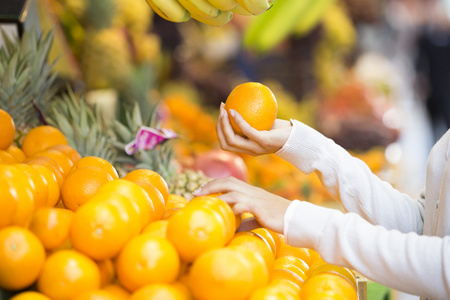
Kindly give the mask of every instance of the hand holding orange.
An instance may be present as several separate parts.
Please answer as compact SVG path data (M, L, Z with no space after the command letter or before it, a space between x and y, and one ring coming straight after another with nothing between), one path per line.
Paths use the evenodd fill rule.
M228 113L232 128L238 134L243 135L241 129L236 125L230 112L231 109L239 113L250 126L260 131L263 130L268 130L272 128L277 116L277 101L272 91L266 86L260 83L254 82L247 82L237 86L232 90L227 99L225 104L225 108Z

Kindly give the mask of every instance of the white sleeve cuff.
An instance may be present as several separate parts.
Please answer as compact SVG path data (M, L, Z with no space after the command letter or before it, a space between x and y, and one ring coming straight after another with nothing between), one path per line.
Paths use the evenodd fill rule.
M310 248L316 250L319 246L318 244L328 222L333 214L343 214L336 210L321 207L305 201L294 200L288 207L284 216L284 233L285 241L288 245Z

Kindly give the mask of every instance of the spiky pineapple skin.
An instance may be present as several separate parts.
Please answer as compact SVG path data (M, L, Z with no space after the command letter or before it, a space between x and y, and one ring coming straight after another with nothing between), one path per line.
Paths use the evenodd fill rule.
M127 78L131 71L131 57L127 40L125 35L121 28L109 28L100 30L87 30L86 37L83 47L83 54L81 60L81 67L84 75L84 79L87 89L98 89L116 87L122 83Z

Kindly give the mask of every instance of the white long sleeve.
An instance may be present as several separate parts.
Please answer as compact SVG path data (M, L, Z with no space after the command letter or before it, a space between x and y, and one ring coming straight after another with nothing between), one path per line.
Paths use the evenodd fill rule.
M293 201L286 212L284 220L284 234L287 242L291 245L316 249L327 262L356 270L368 278L395 289L431 299L450 299L450 239L445 221L438 223L434 220L435 228L442 228L440 237L427 235L423 235L424 224L429 227L427 219L432 213L424 210L423 201L416 201L394 189L390 184L382 181L361 161L353 157L345 150L313 129L297 121L293 121L293 130L286 144L277 154L293 164L306 173L316 172L331 195L342 203L348 213L321 207L302 201ZM445 159L436 172L439 176L433 180L433 189L439 189L438 193L441 197L450 193L450 184L445 184L444 178L450 178L450 162L444 171ZM443 140L437 148L442 148L446 155L448 151L448 141ZM440 199L441 205L450 206L450 199ZM426 195L431 193L427 185ZM431 179L427 174L427 183ZM448 217L444 219L449 224ZM427 207L434 206L427 203ZM440 215L444 213L434 213Z

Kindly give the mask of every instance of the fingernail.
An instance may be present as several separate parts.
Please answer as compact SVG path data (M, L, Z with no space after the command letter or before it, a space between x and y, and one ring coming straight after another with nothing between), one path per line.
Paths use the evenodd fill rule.
M220 108L224 108L225 104L222 102L221 101Z
M191 193L195 195L200 193L202 189L201 188L201 187L198 188Z
M231 109L229 111L232 117L235 117L235 112L236 114L235 110Z

